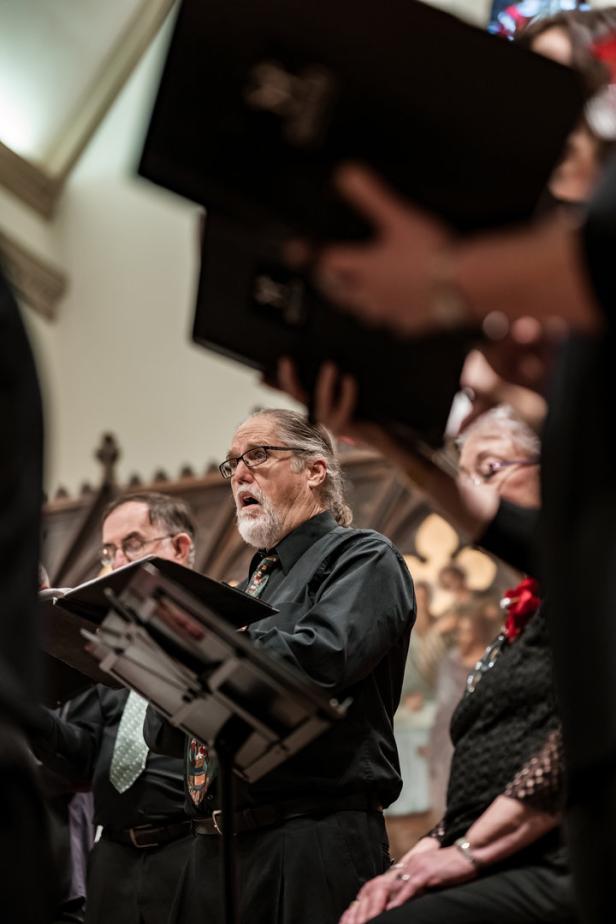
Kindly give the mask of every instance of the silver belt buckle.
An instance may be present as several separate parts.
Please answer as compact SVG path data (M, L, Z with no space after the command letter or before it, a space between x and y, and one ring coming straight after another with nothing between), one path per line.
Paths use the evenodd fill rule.
M222 836L223 832L217 820L222 817L222 810L219 809L212 812L212 821L215 829L218 834Z

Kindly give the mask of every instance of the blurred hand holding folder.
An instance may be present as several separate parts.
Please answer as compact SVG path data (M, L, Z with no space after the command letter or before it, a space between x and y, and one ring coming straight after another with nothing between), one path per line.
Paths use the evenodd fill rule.
M207 0L186 0L181 4L141 160L140 174L207 207L209 213L193 337L200 344L271 374L278 356L293 355L306 385L311 386L320 360L331 359L360 380L358 415L388 424L403 438L439 446L465 354L477 330L407 343L343 317L299 274L288 271L280 257L280 239L299 234L315 241L364 237L371 231L337 196L331 184L332 171L341 161L354 160L368 164L403 196L439 215L455 230L466 233L526 220L533 215L550 174L581 111L584 96L576 73L414 0L333 0L317 12L302 0Z

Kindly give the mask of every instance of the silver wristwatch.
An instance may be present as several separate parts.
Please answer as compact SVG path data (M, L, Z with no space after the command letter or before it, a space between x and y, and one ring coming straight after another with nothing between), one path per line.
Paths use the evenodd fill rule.
M467 861L471 863L474 868L478 870L481 865L474 854L469 841L463 837L459 837L454 843L455 848L464 856Z

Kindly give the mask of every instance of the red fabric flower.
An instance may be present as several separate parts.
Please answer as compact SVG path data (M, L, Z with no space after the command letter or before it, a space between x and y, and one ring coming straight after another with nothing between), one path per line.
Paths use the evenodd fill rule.
M616 36L614 34L592 45L591 50L595 57L602 61L610 73L610 80L612 83L616 82Z
M522 632L530 619L538 609L541 603L539 585L537 581L531 578L527 578L514 588L505 591L507 615L504 628L505 635L509 641L515 640Z

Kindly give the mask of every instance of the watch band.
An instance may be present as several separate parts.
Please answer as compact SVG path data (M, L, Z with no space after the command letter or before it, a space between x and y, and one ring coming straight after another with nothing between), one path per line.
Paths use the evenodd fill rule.
M454 843L455 848L459 851L472 866L477 870L481 867L481 863L479 862L474 854L469 841L463 837L459 837Z

